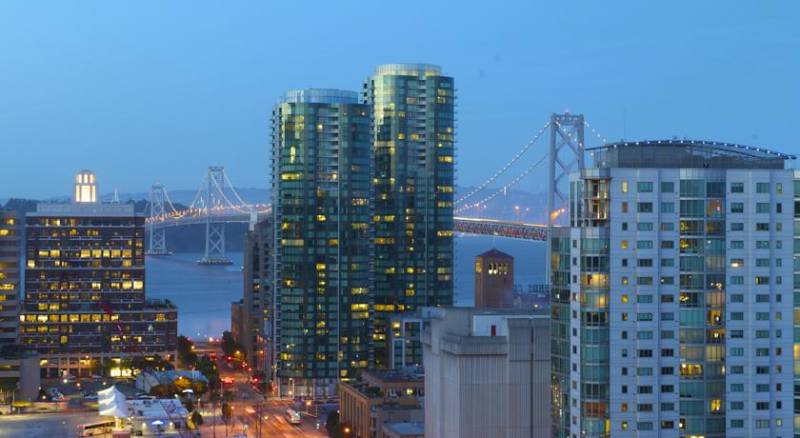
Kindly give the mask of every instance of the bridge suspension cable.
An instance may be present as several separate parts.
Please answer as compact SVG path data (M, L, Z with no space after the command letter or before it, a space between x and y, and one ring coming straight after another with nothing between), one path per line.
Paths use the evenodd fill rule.
M594 134L601 142L601 144L606 144L607 142L607 138L601 134L586 121L584 119L584 125L588 128L589 128L593 135Z
M484 204L490 201L502 193L506 193L508 189L515 185L539 166L548 156L548 154L544 154L540 159L531 165L509 182L496 191L477 202L470 205L463 205L454 210L455 213L462 213L472 207Z
M526 153L542 136L546 132L550 124L549 120L526 145L507 163L499 170L488 179L468 193L455 201L455 205L462 204L466 200L477 194L500 177Z

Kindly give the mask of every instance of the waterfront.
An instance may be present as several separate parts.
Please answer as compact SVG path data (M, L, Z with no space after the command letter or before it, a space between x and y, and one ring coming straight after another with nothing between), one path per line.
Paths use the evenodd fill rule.
M177 253L171 256L147 258L147 270L146 285L148 297L169 299L177 305L179 310L179 333L195 338L205 338L209 336L218 336L230 327L230 302L241 299L243 288L241 267L243 255L240 251L227 254L235 263L229 266L199 266L195 262L203 256L198 253ZM494 247L515 257L515 283L522 285L544 282L545 243L487 236L458 236L456 240L455 271L456 281L455 304L459 306L472 306L474 281L473 259L477 255Z

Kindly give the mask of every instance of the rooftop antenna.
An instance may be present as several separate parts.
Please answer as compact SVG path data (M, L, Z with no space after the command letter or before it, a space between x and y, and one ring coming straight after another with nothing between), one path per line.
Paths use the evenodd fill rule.
M119 197L119 193L117 188L114 188L112 198L111 203L116 204L120 203Z

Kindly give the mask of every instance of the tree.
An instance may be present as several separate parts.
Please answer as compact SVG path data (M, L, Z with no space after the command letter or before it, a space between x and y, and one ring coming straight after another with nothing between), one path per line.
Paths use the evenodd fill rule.
M179 362L183 365L184 368L191 368L196 366L198 362L198 358L197 354L193 351L194 343L185 336L179 336L177 342L177 350Z
M168 385L161 384L151 387L150 391L150 395L154 396L158 398L164 398L171 397L173 393Z
M235 356L239 359L243 359L245 358L243 349L239 343L233 338L232 333L228 331L224 331L221 342L221 347L226 356ZM237 350L239 353L237 356Z
M339 422L339 413L336 411L332 411L328 413L325 426L327 431L329 435L333 435L334 432Z
M227 402L222 403L221 414L223 420L226 424L229 423L232 417L233 413L233 409L231 405Z

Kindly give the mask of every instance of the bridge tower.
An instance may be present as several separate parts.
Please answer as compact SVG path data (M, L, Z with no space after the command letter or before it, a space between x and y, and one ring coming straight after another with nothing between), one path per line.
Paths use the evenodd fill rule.
M166 206L167 198L166 191L163 185L159 184L153 184L151 188L149 199L149 221L148 225L149 231L149 238L147 255L161 256L171 254L166 247L166 242L165 229L162 227L157 228L153 225L155 220L166 215Z
M547 196L548 228L561 224L568 224L569 210L569 172L584 168L584 129L585 123L583 114L572 114L566 112L562 114L552 114L549 126L550 130L549 159L549 182Z
M233 263L226 255L225 246L225 222L213 219L214 211L226 207L225 190L226 177L223 166L209 166L206 176L203 189L204 193L200 200L206 212L206 224L205 253L203 258L197 263L207 265L228 265Z

